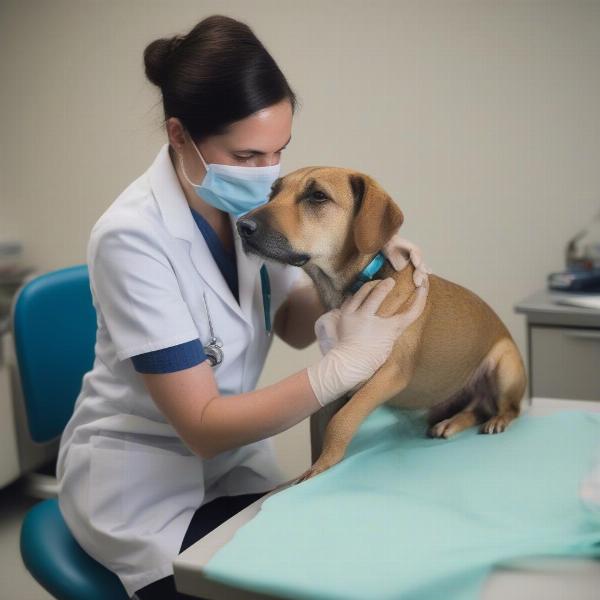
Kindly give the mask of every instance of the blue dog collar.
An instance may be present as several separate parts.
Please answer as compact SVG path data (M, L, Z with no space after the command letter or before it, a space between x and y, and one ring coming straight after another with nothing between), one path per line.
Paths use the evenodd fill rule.
M365 282L372 280L374 276L378 273L385 263L386 257L382 252L378 252L375 256L360 273L357 278L349 288L352 293L355 293Z

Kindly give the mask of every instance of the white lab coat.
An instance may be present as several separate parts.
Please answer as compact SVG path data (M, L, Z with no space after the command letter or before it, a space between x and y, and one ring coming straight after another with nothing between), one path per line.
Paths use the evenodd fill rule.
M118 197L92 228L87 257L98 328L93 369L85 375L75 409L61 439L57 468L60 484L59 507L74 537L91 556L116 572L130 596L139 588L172 573L172 565L195 509L218 496L265 492L285 481L277 463L271 438L221 453L211 459L201 459L187 448L151 398L129 357L199 338L206 345L210 335L202 296L205 291L216 335L223 340L224 361L213 370L221 395L240 394L254 389L273 338L265 330L260 277L261 258L245 254L234 225L241 308L218 268L186 202L168 154L168 145L163 146L150 168ZM302 271L297 267L267 262L271 285L271 319Z

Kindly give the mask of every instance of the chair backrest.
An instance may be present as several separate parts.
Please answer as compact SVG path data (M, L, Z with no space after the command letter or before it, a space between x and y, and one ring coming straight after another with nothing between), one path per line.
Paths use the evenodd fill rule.
M30 435L35 442L41 443L50 441L60 435L72 413L74 404L80 390L83 376L93 366L96 331L96 315L90 291L88 270L85 264L45 273L31 280L20 289L13 304L12 321L16 353Z

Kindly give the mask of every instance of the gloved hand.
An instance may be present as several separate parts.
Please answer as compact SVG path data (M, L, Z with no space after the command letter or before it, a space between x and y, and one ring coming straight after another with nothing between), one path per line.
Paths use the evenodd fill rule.
M432 271L423 261L420 248L400 235L397 231L381 250L397 272L408 266L409 261L413 263L414 268L413 277L414 284L419 287L425 282ZM323 314L315 323L315 332L321 352L324 355L336 345L338 337L337 331L340 309L336 308Z
M383 301L396 282L389 277L380 281L367 282L353 295L345 299L340 308L329 312L339 311L337 321L337 344L326 352L320 361L308 367L309 381L319 403L324 406L340 397L346 392L369 379L387 359L396 340L411 323L419 317L424 307L429 287L428 278L415 292L416 298L407 311L387 317L380 317L375 314ZM327 321L326 313L315 322L315 332L320 327L319 322Z
M406 267L409 261L413 263L415 270L413 273L413 281L418 288L426 278L432 271L422 260L422 255L419 247L402 237L398 230L387 243L382 247L382 252L390 262L396 271L400 271Z

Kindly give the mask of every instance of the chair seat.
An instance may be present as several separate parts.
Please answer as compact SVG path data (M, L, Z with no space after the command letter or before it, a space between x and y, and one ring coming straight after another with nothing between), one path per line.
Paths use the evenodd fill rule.
M71 534L60 512L57 499L53 498L38 503L28 511L22 524L20 540L21 552L26 567L37 581L54 596L61 600L127 600L128 596L116 575L94 560L84 551Z

